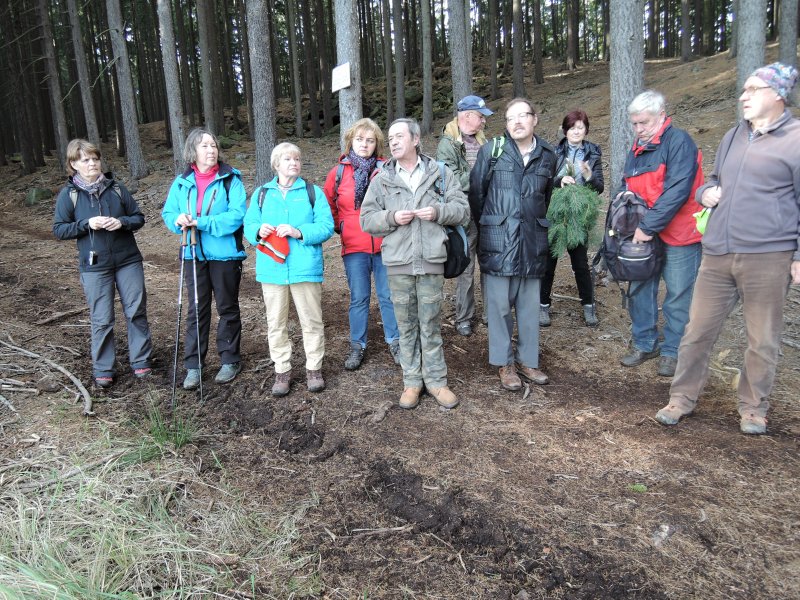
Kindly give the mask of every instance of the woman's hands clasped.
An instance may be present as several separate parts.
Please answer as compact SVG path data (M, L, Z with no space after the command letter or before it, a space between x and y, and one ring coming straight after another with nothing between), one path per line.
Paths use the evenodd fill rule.
M280 237L292 237L297 239L301 238L302 234L300 230L288 224L282 224L275 226L265 223L261 225L258 234L261 239L268 237L273 231Z

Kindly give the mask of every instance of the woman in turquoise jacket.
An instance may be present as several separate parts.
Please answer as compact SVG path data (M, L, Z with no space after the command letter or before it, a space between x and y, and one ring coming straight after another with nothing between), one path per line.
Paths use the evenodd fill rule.
M294 302L301 326L306 359L307 383L309 391L318 392L326 388L321 371L324 354L324 329L321 304L321 285L323 278L323 257L322 244L333 235L333 220L329 205L321 189L306 182L299 177L301 168L301 153L298 147L289 143L280 143L274 149L271 156L271 165L277 176L254 191L244 221L244 235L259 251L256 258L256 278L262 285L268 325L268 343L276 374L272 392L273 396L283 396L289 393L291 382L291 344L288 334L289 296Z
M208 344L211 320L211 298L213 293L219 318L216 339L221 368L215 378L216 383L221 384L231 382L241 370L240 348L241 328L239 293L242 271L242 262L246 257L242 239L242 224L246 209L247 198L240 172L220 160L217 139L211 132L197 128L188 133L183 153L188 166L173 182L162 211L163 222L173 233L180 234L185 230L196 229L196 241L195 245L198 307L194 302L194 268L185 269L185 281L190 299L184 347L184 366L188 372L182 386L188 390L199 387ZM183 251L183 260L192 261L192 250L188 245Z

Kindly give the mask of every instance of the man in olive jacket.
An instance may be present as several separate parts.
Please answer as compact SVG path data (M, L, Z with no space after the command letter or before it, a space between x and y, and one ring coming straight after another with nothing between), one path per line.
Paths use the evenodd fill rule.
M551 146L533 133L538 120L534 106L527 99L517 98L508 103L505 113L507 128L502 154L493 160L490 145L482 146L470 176L469 200L473 218L479 229L478 257L481 270L485 277L484 300L488 303L489 363L499 368L501 386L508 390L519 390L522 386L519 374L536 384L546 384L550 380L539 368L539 304L541 279L546 271L548 248L548 223L546 215L551 195L555 173L556 154ZM512 308L517 314L518 340L516 352L512 348L513 319Z
M460 402L448 386L441 331L441 318L444 278L444 264L447 258L445 225L464 224L469 217L469 208L461 187L450 169L441 169L435 161L419 152L420 128L414 119L400 118L391 124L387 137L392 157L372 180L361 207L360 224L365 232L382 237L382 259L387 271L391 296L400 334L400 359L403 370L404 389L398 405L409 410L417 406L423 384L443 408L454 408Z
M460 100L457 105L457 116L445 126L437 149L436 158L451 169L458 180L464 193L468 194L470 170L474 166L479 150L487 141L483 132L486 122L486 117L494 114L486 105L484 100L478 96L470 95ZM470 262L464 272L456 278L455 311L455 326L457 333L463 336L471 335L475 305L474 294L475 287L474 278L477 238L477 227L470 221L467 230Z

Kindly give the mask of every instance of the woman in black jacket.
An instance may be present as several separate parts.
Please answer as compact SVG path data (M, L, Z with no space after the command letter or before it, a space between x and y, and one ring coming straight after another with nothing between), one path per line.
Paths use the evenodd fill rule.
M603 192L604 186L602 167L602 154L599 146L585 139L589 129L589 118L583 110L574 110L565 116L562 123L563 138L556 148L557 161L554 187L563 187L569 185L585 185L595 190L598 194ZM588 261L587 246L584 244L568 250L580 298L584 311L584 320L588 326L596 326L598 322L595 305L592 276ZM557 263L557 259L548 253L547 271L541 285L540 314L540 326L549 326L551 322L550 316L551 292Z
M89 305L91 325L91 350L95 383L100 387L110 387L115 376L114 311L115 291L118 291L127 325L130 364L136 377L143 378L150 374L151 338L146 312L146 297L142 257L132 233L144 225L144 216L129 191L101 169L101 156L98 148L86 140L76 139L68 143L66 160L69 179L56 200L53 234L60 240L77 239L80 279Z

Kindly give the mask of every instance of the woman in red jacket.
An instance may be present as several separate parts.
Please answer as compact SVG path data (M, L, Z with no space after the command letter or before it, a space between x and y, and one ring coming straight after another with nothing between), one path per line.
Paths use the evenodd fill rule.
M344 135L345 151L338 163L328 174L324 188L333 215L335 230L341 236L342 254L350 292L349 318L351 347L344 365L347 370L356 370L363 360L366 346L371 292L371 279L373 275L382 319L385 339L395 363L399 365L399 333L390 296L386 271L380 254L382 238L373 237L362 230L359 221L361 204L372 177L383 164L383 159L379 157L379 149L384 146L384 137L378 125L367 117L356 122Z

